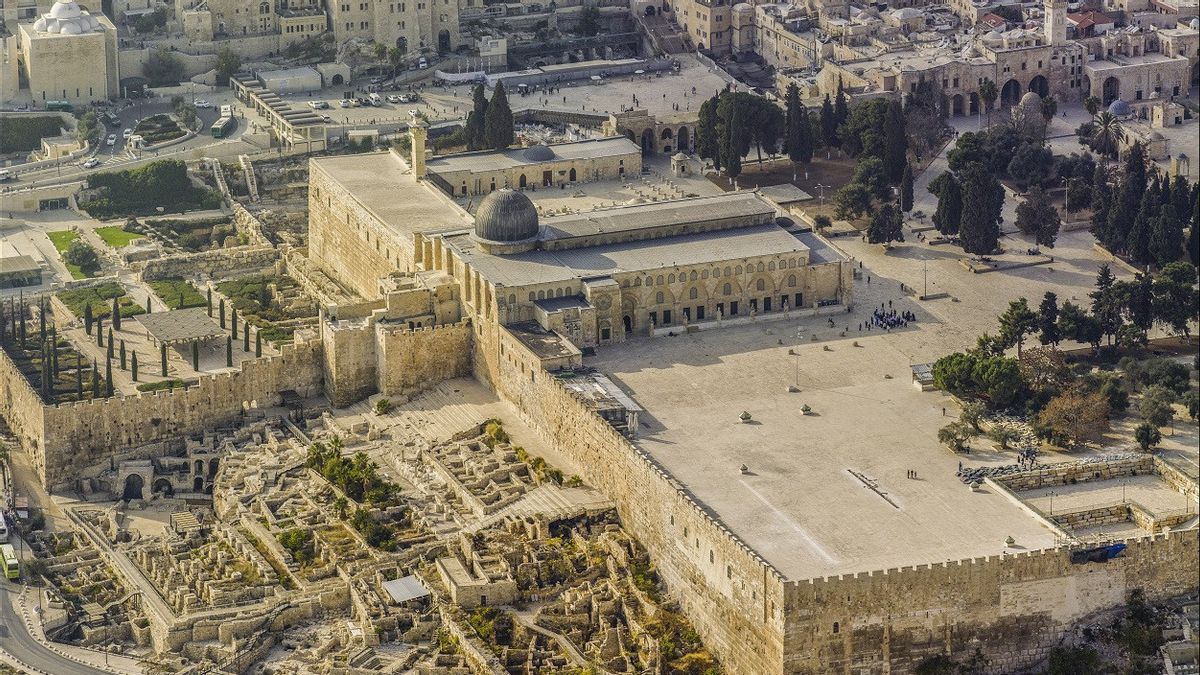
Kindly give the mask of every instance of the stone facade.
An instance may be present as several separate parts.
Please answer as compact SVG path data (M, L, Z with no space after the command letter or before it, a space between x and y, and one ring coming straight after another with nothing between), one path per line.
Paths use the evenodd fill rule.
M52 32L41 19L33 24L18 24L20 68L28 82L28 90L34 101L42 105L51 100L65 100L79 105L118 96L120 76L117 55L116 29L104 14L91 15L84 13L81 19L63 19L79 21L87 19L95 21L98 27L81 32L61 32L55 27ZM58 2L53 11L62 6L75 4Z

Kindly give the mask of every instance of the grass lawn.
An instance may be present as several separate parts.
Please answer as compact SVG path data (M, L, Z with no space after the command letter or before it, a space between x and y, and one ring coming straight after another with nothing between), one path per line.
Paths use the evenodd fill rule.
M119 298L118 302L121 307L121 315L123 319L145 313L145 309L132 300L121 285L115 282L109 282L94 287L61 291L57 296L76 316L82 319L87 305L91 305L94 318L108 318L111 313L112 302L113 298Z
M78 233L73 230L62 230L48 233L46 234L58 252L61 258L73 242L78 239ZM88 277L79 267L68 263L64 260L64 264L74 279L83 279Z
M181 279L174 278L147 282L155 292L171 310L176 309L207 306L207 297L201 294L189 283Z
M143 237L144 235L125 231L122 226L107 226L94 229L95 233L99 236L112 248L120 248L126 246L133 241Z

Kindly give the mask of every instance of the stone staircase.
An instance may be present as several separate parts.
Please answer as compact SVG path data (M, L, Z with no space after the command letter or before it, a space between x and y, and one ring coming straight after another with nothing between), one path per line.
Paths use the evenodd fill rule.
M541 517L552 521L574 518L590 513L598 513L616 507L613 503L600 493L589 488L566 488L550 483L539 486L528 492L520 499L466 528L470 532L477 532L509 519L520 520L530 517Z
M243 154L239 156L239 161L245 175L250 202L256 202L260 201L260 197L255 174L253 168L252 162L247 155Z

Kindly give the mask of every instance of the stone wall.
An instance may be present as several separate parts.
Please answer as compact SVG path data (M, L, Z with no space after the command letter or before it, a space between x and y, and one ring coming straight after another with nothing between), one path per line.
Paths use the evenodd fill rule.
M1044 656L1076 620L1123 604L1132 590L1141 588L1152 601L1194 591L1195 580L1200 573L1195 552L1200 542L1196 529L1130 540L1122 556L1104 563L1072 564L1068 549L1051 549L786 583L786 673L802 674L858 672L908 673L925 657L947 652L956 657L970 655L977 645L991 660L988 673L1012 673Z
M269 244L247 246L230 249L218 249L193 253L174 254L147 261L141 270L141 277L144 282L168 278L190 278L223 279L254 274L274 272L279 258L279 252Z
M1161 458L1154 457L1154 469L1166 484L1178 492L1185 495L1194 507L1200 506L1200 486L1197 481ZM1195 511L1200 512L1200 508L1196 508Z
M35 391L5 350L0 349L0 414L20 443L33 451L34 456L39 454L43 449L44 408L40 395Z
M233 216L232 222L237 232L245 237L251 246L270 246L271 242L266 236L261 222L243 206L235 201L232 205Z
M1149 454L1116 460L1100 462L1081 462L1044 465L1037 469L1000 477L995 480L1014 492L1019 492L1053 486L1098 480L1109 480L1131 475L1140 475L1153 473L1155 469L1155 458Z
M492 384L500 395L517 406L525 419L559 450L583 468L585 479L615 501L624 524L647 548L659 574L708 645L722 660L726 673L753 675L781 674L784 660L782 610L785 584L780 574L715 518L668 473L590 409L550 373L540 367L540 359L509 332L493 325L475 328L476 374Z
M200 379L198 385L188 388L48 406L44 408L40 433L44 440L40 448L34 446L34 460L45 485L52 487L69 482L82 467L107 459L112 452L165 439L195 434L237 421L246 410L280 404L279 391L294 390L304 397L322 394L321 342L298 334L295 345L284 346L280 355L244 362L239 371L218 374Z

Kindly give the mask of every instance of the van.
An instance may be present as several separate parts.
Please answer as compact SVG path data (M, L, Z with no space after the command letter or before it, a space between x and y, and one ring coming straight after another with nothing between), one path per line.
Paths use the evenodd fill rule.
M0 515L0 543L8 543L10 538L9 531L7 526L6 519L1 513Z
M429 65L427 60L425 57L421 57L418 61L418 69L427 69Z
M0 182L8 181L13 179L13 176L9 170L0 169Z
M377 106L381 106L383 102L382 97L377 93L373 93L369 94L370 105Z

